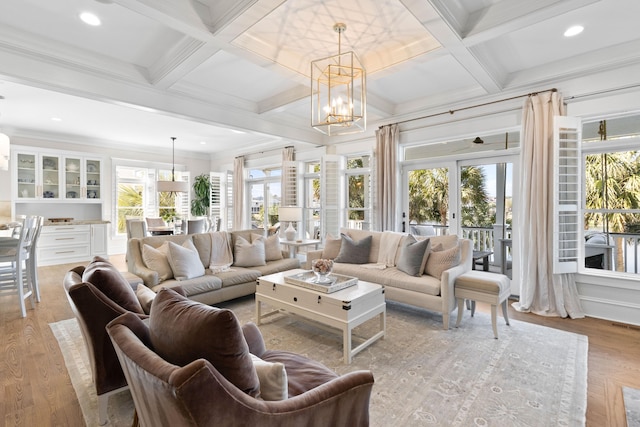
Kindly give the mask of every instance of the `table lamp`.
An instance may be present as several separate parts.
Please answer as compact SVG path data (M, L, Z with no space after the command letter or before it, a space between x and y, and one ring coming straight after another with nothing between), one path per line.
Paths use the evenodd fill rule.
M279 207L278 213L280 222L289 222L289 226L285 231L285 236L288 241L292 241L295 240L297 232L293 224L296 222L302 221L302 208L294 206L288 206L286 207Z

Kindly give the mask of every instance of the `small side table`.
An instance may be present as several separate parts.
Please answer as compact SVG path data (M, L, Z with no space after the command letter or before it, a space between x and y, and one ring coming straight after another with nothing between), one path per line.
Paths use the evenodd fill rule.
M290 258L297 258L298 247L309 246L315 246L315 249L318 249L318 245L322 242L320 240L312 239L308 239L288 240L285 238L280 238L280 244L284 245L289 247L289 252Z
M473 258L472 269L475 270L476 268L476 261L481 260L482 260L483 271L489 271L489 257L494 253L490 251L473 251Z

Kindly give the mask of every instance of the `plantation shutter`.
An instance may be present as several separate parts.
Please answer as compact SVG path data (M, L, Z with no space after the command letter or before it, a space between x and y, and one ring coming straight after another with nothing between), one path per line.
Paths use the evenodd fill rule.
M226 202L226 208L221 225L222 230L234 230L234 206L233 187L234 189L233 179L234 175L233 171L227 171L225 175L226 175L226 185L224 191Z
M554 116L554 186L553 197L554 201L553 224L553 274L578 272L578 265L582 257L580 209L581 203L581 122L579 118L563 116Z
M321 207L322 211L321 218L321 231L320 235L325 236L328 232L335 236L339 236L339 230L342 225L342 214L344 210L343 196L345 187L344 182L344 157L335 155L324 155L321 160L321 200Z
M298 172L300 168L299 162L295 161L283 161L282 168L282 197L281 206L299 206L298 185Z
M216 222L220 217L221 221L221 225L225 223L225 219L226 211L225 207L226 203L226 173L216 172L210 172L210 218L213 222L213 230L220 231L215 228Z

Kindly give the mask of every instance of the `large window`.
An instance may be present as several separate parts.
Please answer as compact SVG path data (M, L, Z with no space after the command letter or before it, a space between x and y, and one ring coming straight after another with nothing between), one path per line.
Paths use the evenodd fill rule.
M346 209L347 227L352 228L363 229L367 230L371 229L372 223L371 217L372 213L372 205L371 200L372 196L371 181L371 155L347 156L347 163L346 176L347 180L346 205Z
M152 217L161 217L167 222L189 218L189 193L156 193L156 181L158 176L162 179L171 180L171 171L159 169L131 166L116 165L115 170L117 194L116 192L115 214L116 234L126 234L126 219ZM188 173L176 172L175 180L188 180Z
M638 274L640 270L640 256L639 252L640 238L640 153L637 149L640 143L640 127L637 115L633 121L628 117L615 120L586 123L583 128L584 188L584 242L585 268L603 269L626 273Z
M250 214L250 223L252 228L263 228L268 230L270 234L278 233L280 226L278 218L278 209L281 203L281 168L274 168L256 169L249 170L249 177L247 181L247 194L249 198Z

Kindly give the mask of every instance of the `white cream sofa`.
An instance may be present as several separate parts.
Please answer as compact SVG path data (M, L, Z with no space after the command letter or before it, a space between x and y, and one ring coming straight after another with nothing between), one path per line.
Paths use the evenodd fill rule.
M156 292L163 287L170 287L180 286L187 298L210 305L247 295L255 293L256 281L259 276L271 274L301 267L298 259L288 257L288 252L282 252L282 259L278 259L267 261L262 265L253 265L241 267L234 265L227 271L215 272L209 268L212 250L212 233L198 233L185 235L152 236L141 238L133 238L128 241L126 258L128 271L141 278L146 286ZM143 246L146 244L158 249L165 241L171 241L179 245L190 239L193 243L204 268L204 275L187 279L178 280L173 277L162 281L158 272L149 268L145 263L143 257ZM237 257L234 249L237 237L241 236L247 240L252 240L255 236L264 234L261 229L230 232L229 237L235 263L237 263Z
M444 329L449 329L450 313L457 308L454 293L454 284L457 277L472 269L473 244L469 239L459 239L456 235L446 236L429 236L432 248L441 244L444 250L457 247L459 251L459 261L457 265L443 271L439 278L426 274L418 276L413 276L397 269L402 246L406 244L407 235L393 232L383 232L346 229L339 231L349 236L356 242L368 236L373 237L367 264L355 264L335 262L333 270L334 273L357 277L362 280L379 284L385 286L385 294L387 299L431 310L442 314ZM334 259L336 255L335 246L340 243L335 242L325 242L325 249L308 252L306 268L310 269L312 260L320 258ZM416 236L418 240L425 237Z

